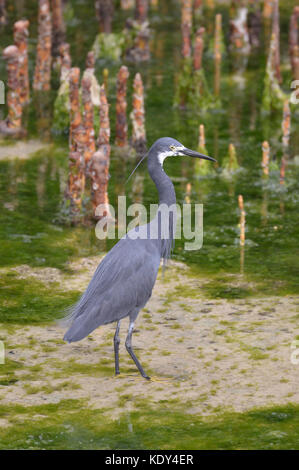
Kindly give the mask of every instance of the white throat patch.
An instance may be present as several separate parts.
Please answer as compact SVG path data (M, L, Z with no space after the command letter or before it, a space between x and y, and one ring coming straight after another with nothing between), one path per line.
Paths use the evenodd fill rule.
M183 146L179 146L174 149L176 150L172 150L170 149L166 151L158 153L158 159L162 167L163 167L164 160L168 157L181 155L180 154L180 150L183 150L184 148Z

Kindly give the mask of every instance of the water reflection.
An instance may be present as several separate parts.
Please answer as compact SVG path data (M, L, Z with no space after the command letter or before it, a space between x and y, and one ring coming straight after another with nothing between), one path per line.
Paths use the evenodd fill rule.
M174 79L180 60L180 30L178 6L172 2L159 1L159 18L156 10L153 14L152 61L141 70L146 88L146 124L149 143L164 135L173 136L191 148L197 148L199 123L205 124L206 146L209 154L218 160L219 166L211 176L195 177L194 162L183 158L166 162L166 170L173 178L179 203L185 200L204 204L204 246L199 252L185 252L182 248L183 242L177 241L175 255L184 261L198 265L202 271L216 273L221 269L227 272L245 272L262 278L266 269L269 276L289 282L290 277L295 278L297 246L299 231L297 221L299 178L299 169L294 163L294 157L299 154L298 111L292 107L292 124L288 154L281 150L281 112L263 116L260 110L266 49L264 44L269 44L271 25L265 18L264 38L261 43L261 50L251 53L249 60L242 59L242 65L238 64L232 54L223 56L223 74L221 88L221 106L216 110L204 113L199 109L192 112L173 109ZM2 240L9 243L9 234L27 233L22 218L31 220L30 231L47 232L61 201L67 176L67 136L65 136L59 156L43 155L23 161L0 161L0 203L4 218ZM109 186L109 198L115 205L118 195L128 194L130 201L148 204L156 202L156 193L143 164L129 183L124 184L132 165L112 152ZM73 12L78 11L69 21L68 32L74 64L83 67L86 55L93 42L98 26L96 21L90 21L90 12L94 6L92 2L74 2ZM114 241L101 242L94 237L94 227L77 228L70 232L62 225L59 250L65 251L65 260L75 251L77 256L92 254L109 249ZM205 2L204 15L207 34L205 64L209 86L213 85L213 62L209 40L213 37L215 12L223 11L224 28L227 27L228 11L211 1ZM47 100L34 100L30 110L30 119L39 134L49 140L54 138L48 133L51 126L51 106ZM229 141L235 144L243 171L226 180L221 173L222 158L226 155ZM278 169L269 173L269 182L261 179L261 143L268 140L273 153L277 155ZM96 72L100 78L105 65L109 70L109 96L111 100L110 116L114 120L115 74L121 64L103 63L99 59ZM239 217L237 201L237 194L243 194L246 205L246 246L239 248L238 231ZM18 12L11 12L12 18L19 15L32 16L35 11L34 2L18 2ZM281 49L287 50L286 20L288 13L283 9ZM127 11L115 17L115 28L121 31ZM55 263L46 243L39 256ZM6 45L11 41L6 27L2 45ZM130 64L131 79L139 68ZM33 26L30 41L33 48L35 31ZM67 237L72 237L72 248ZM34 63L31 53L31 68Z

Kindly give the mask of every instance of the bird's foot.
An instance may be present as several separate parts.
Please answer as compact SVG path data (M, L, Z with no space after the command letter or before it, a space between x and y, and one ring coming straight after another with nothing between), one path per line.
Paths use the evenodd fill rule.
M154 382L163 383L172 383L172 380L167 378L162 377L158 377L152 376L150 380Z

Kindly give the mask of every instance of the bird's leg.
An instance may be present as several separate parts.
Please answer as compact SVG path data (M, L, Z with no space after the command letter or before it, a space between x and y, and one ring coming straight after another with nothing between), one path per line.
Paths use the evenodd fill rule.
M119 365L119 348L120 340L119 335L120 325L120 321L118 321L114 337L114 344L115 362L115 375L116 375L120 374Z
M128 334L125 343L126 348L131 357L135 363L141 375L145 378L149 380L150 380L150 377L147 376L143 369L134 352L132 348L132 335L134 327L134 322L131 321L129 327Z

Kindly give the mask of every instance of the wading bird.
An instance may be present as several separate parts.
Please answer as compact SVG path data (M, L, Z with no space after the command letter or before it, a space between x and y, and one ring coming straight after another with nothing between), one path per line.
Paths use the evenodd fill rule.
M137 367L140 373L145 379L149 379L137 358L132 348L132 335L136 318L149 299L156 280L161 259L165 260L169 257L174 243L175 223L175 209L171 211L164 208L175 208L176 198L174 187L170 179L163 169L163 163L166 157L188 156L214 161L214 159L184 147L181 143L172 138L165 137L157 140L139 163L147 156L148 160L148 171L158 191L159 197L159 204L156 216L150 223L137 227L128 232L106 255L97 268L85 292L71 311L69 318L71 325L64 337L65 342L73 342L81 340L99 326L113 322L117 322L114 338L115 366L115 375L119 374L119 337L120 323L123 318L129 316L130 322L125 344L127 350Z

